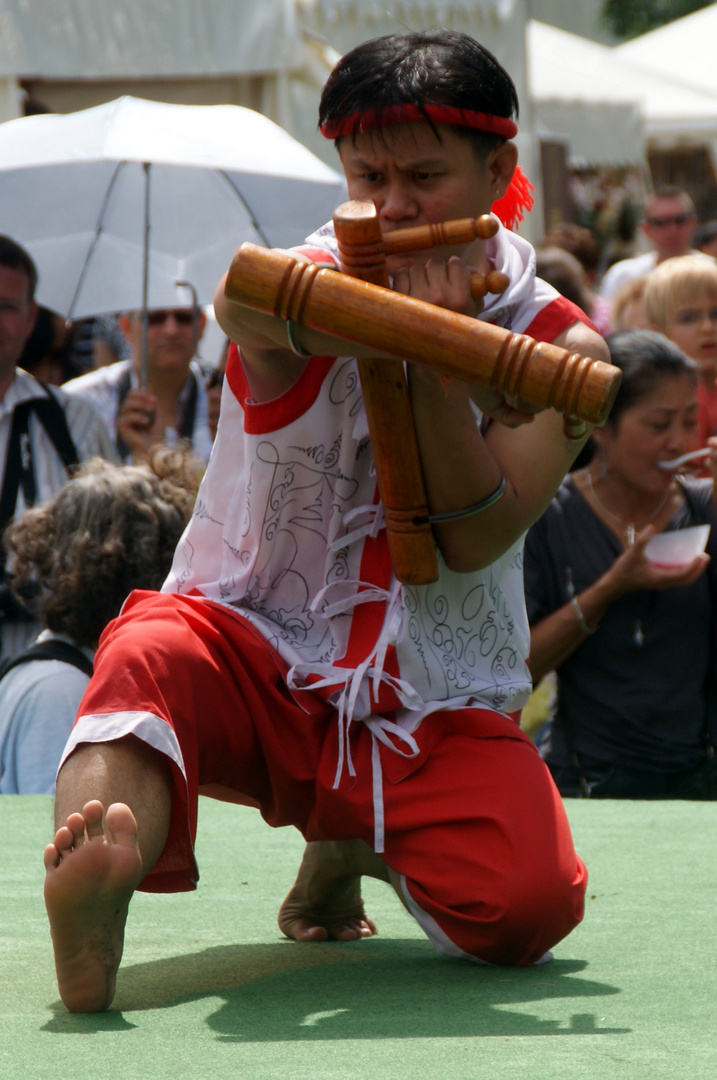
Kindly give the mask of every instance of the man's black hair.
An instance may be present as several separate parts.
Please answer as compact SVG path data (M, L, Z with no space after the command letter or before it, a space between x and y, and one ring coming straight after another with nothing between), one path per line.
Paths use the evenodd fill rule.
M27 276L29 285L29 300L34 299L38 281L38 273L35 263L27 251L12 239L4 235L0 235L0 265L15 270L21 270Z
M442 30L434 32L415 32L381 37L362 43L349 52L337 63L323 90L319 108L319 124L345 119L351 115L409 103L421 109L427 104L447 105L509 118L517 118L519 110L517 91L511 78L492 53L469 35L457 31ZM471 128L455 127L457 133L473 138L485 150L504 141L503 137L477 132Z

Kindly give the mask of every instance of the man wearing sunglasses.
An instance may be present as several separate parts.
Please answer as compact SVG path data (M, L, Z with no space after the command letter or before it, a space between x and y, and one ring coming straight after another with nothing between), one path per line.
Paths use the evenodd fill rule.
M143 324L141 312L121 314L119 321L120 328L131 348L132 357L92 371L64 385L69 393L83 396L98 408L116 440L118 452L123 461L140 460L146 456L151 445L161 441L171 445L179 441L190 445L195 456L204 462L208 460L212 442L203 374L195 355L206 324L206 316L198 307L177 307L165 309L152 309L147 313L146 386L142 387L141 368Z
M641 229L653 246L653 250L628 259L621 260L609 268L602 281L600 292L605 299L611 300L619 287L629 280L647 275L660 263L670 258L693 253L692 243L698 220L692 200L687 193L677 187L665 186L657 189L647 203Z

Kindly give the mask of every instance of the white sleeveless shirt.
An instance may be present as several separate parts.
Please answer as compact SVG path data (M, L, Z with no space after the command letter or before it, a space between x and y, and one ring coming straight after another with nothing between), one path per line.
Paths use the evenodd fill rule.
M429 712L473 704L508 714L523 707L532 687L527 664L529 633L523 593L522 538L489 567L472 573L453 573L438 555L439 581L425 586L403 586L393 576L379 501L356 359L314 356L290 391L267 403L252 402L238 353L232 348L227 366L218 432L191 520L180 543L164 591L192 592L235 609L263 635L289 666L288 685L300 702L302 687L310 687L337 704L342 734L337 783L345 765L352 772L346 736L351 721L367 722L376 738L409 757L418 751L411 734ZM511 275L511 290L492 305L498 321L522 333L536 316L554 325L553 337L578 318L576 309L534 276L534 256L529 244L502 230L489 251L495 266ZM306 250L318 261L325 261L332 241L314 234Z

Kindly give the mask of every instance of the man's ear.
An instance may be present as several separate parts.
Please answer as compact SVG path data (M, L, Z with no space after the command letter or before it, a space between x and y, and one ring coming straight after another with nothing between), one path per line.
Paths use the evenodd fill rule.
M487 162L491 177L491 184L494 191L494 202L504 196L515 171L518 160L518 149L514 142L506 141L491 151Z

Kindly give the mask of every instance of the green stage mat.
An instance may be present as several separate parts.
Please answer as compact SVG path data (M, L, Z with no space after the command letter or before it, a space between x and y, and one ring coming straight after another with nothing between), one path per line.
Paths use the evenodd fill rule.
M4 1080L234 1080L579 1080L677 1080L713 1080L717 1075L717 965L715 957L717 805L687 803L572 802L567 805L577 845L591 872L585 922L555 950L555 962L530 969L488 968L438 957L388 887L367 881L364 895L381 931L376 939L347 944L300 945L282 939L275 924L275 909L292 882L303 844L294 830L270 830L253 810L201 800L198 853L202 877L197 893L170 896L136 895L130 910L125 955L113 1009L98 1016L70 1016L58 1000L42 897L42 849L52 833L50 797L0 797L1 872L0 897L0 1076Z

